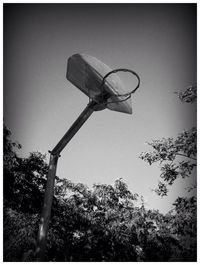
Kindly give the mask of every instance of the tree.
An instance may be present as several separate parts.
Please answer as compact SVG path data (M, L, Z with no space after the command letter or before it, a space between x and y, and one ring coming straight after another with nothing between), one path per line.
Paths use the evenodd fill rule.
M11 132L4 124L4 144L3 169L4 177L3 181L4 203L4 261L17 261L28 260L31 254L33 258L34 249L36 245L36 238L38 227L39 215L43 198L44 188L46 180L47 165L45 161L45 156L38 152L33 152L26 158L21 158L17 153L21 146L19 143L11 141Z
M182 92L176 92L174 93L178 94L179 99L183 102L189 103L193 103L196 102L197 96L197 86L198 85L194 84L190 86L184 91Z
M163 138L159 140L154 140L148 143L154 150L150 152L143 152L140 156L141 159L150 164L150 165L154 163L159 162L161 170L160 178L163 180L158 182L158 188L155 190L157 194L162 196L166 196L168 192L168 186L173 184L175 180L179 177L183 178L190 177L194 171L197 165L197 131L196 127L192 127L191 129L183 132L178 135L177 138ZM195 85L187 88L186 91L177 93L182 102L190 103L194 103L196 100L197 93L196 91L197 89ZM191 189L196 187L195 184Z
M4 236L3 240L4 244L3 243L4 251L4 261L34 261L34 251L36 247L36 237L38 229L39 215L35 214L21 213L11 208L4 208L4 214L3 218L4 224Z
M53 200L52 211L47 240L46 255L46 261L181 261L185 260L193 262L196 258L196 239L195 235L196 223L195 199L180 198L175 202L173 211L164 215L155 210L145 209L143 200L140 206L139 195L131 192L123 179L117 179L113 185L103 184L94 184L91 189L81 183L75 184L67 179L56 177L55 192ZM37 152L33 152L26 158L19 157L17 151L20 146L11 140L11 133L5 126L4 135L4 184L6 188L4 194L4 261L35 261L35 253L41 206L43 199L47 169L47 165L45 161L45 156ZM6 179L10 173L10 180Z
M173 209L168 213L169 219L169 224L171 228L171 232L178 237L180 247L174 253L172 257L174 261L197 261L197 234L196 236L197 230L197 202L196 197L193 196L189 198L183 197L184 198L178 197L173 204Z
M41 209L41 205L45 186L46 182L46 177L48 166L45 160L45 155L38 152L31 152L27 158L22 158L18 156L17 152L22 146L16 142L13 142L10 137L11 133L9 129L5 126L4 127L4 187L4 205L13 209L23 212L32 213L36 213Z
M137 243L137 235L130 221L131 213L134 203L137 199L137 194L132 194L128 189L126 184L120 179L115 182L114 186L102 184L95 184L92 190L89 190L84 184L74 184L65 179L57 180L56 196L62 197L65 206L70 208L71 213L73 208L73 217L70 213L70 215L74 221L70 220L71 227L70 231L72 232L71 243L72 247L69 255L65 259L73 261L136 261L137 259L136 247Z

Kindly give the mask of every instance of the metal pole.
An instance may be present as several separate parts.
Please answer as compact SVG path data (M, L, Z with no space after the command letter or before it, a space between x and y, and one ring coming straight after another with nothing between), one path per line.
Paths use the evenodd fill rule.
M49 222L51 213L51 209L54 192L54 185L57 165L58 159L60 155L60 153L76 133L90 116L93 112L95 110L95 106L97 106L97 102L91 101L83 111L77 119L63 137L54 148L51 153L47 178L47 184L45 192L44 199L43 209L41 215L39 228L38 235L38 239L36 251L36 261L45 261L45 251Z
M56 155L51 154L50 158L48 174L47 179L47 183L45 192L44 199L43 209L41 215L39 228L38 235L38 242L36 252L36 260L39 261L44 261L45 259L45 251L47 236L48 229L51 212L51 209L54 192L54 186L56 171L58 159L58 156Z
M98 104L97 102L91 101L86 107L77 119L72 125L66 133L54 148L52 151L52 154L57 154L57 155L61 153L61 152L67 144L81 127L90 116L93 112L95 110L95 106L99 105Z

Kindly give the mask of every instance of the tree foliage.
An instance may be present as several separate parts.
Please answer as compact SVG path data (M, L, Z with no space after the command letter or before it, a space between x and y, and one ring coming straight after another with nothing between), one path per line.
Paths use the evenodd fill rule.
M176 92L178 95L179 99L183 102L190 103L194 103L197 99L197 86L198 85L194 84L192 85L191 85L188 87L187 88L185 91L181 92Z
M165 215L155 210L146 209L138 194L131 193L123 179L117 179L113 185L101 184L94 184L91 189L81 183L73 183L67 179L56 177L55 192L53 200L52 212L47 241L46 256L47 261L185 261L196 261L196 199L179 198L175 203L173 211ZM26 158L19 157L17 151L21 146L12 141L10 132L5 126L4 131L4 261L34 261L41 206L43 198L46 179L47 167L45 156L37 152L33 152Z
M22 158L17 155L17 151L22 147L17 143L13 142L10 138L11 133L5 125L4 130L4 193L4 204L9 207L11 207L16 210L24 212L33 212L35 213L39 211L41 207L42 198L43 198L44 187L46 183L46 176L48 167L45 161L45 156L38 152L33 152L26 158Z
M193 127L190 129L182 132L175 138L163 138L159 140L153 140L147 144L154 150L149 152L145 152L141 153L140 158L151 165L151 164L155 163L159 163L160 168L161 172L160 176L161 180L158 184L158 188L155 190L157 194L162 196L166 196L168 192L168 186L173 184L176 179L180 177L183 178L190 177L194 171L197 165L197 127ZM181 101L188 103L195 103L197 94L196 90L196 86L190 86L183 92L179 92L178 95ZM196 187L195 183L193 187Z

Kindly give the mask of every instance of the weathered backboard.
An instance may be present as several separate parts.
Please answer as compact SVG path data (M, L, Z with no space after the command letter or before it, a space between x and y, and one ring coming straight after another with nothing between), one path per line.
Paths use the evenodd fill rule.
M89 55L83 54L75 54L68 59L67 72L67 79L89 97L95 101L100 97L102 93L102 89L100 89L102 82L104 76L112 70L107 65L103 63L99 60ZM106 79L103 89L105 91L110 95L106 102L106 108L112 110L132 114L131 97L125 101L120 101L125 99L127 97L121 96L116 96L119 95L126 94L126 91L118 75L116 73L109 75Z

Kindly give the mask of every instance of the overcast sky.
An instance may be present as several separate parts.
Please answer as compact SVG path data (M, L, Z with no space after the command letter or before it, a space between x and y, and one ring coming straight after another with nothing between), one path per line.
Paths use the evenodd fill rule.
M196 4L115 4L111 5L85 4L60 4L56 5L40 4L4 4L4 121L13 133L13 138L22 144L23 148L21 154L26 157L31 151L40 151L49 157L48 150L52 150L57 143L88 103L88 98L66 79L67 58L76 53L83 53L91 55L104 62L113 69L122 67L131 69L137 72L141 79L141 86L132 99L133 115L106 110L95 112L74 137L61 154L58 164L57 175L67 178L76 183L81 182L91 187L93 183L102 183L113 184L116 179L122 177L128 185L131 191L143 195L147 206L165 212L170 209L172 203L177 197L188 194L184 189L188 184L190 180L179 181L172 187L168 197L163 200L151 191L158 183L160 171L158 165L150 166L138 158L141 152L150 150L146 142L164 137L176 137L179 132L196 125L196 112L195 105L181 103L174 92L182 90L196 81ZM134 80L124 75L123 80L126 89L130 90L134 88Z

